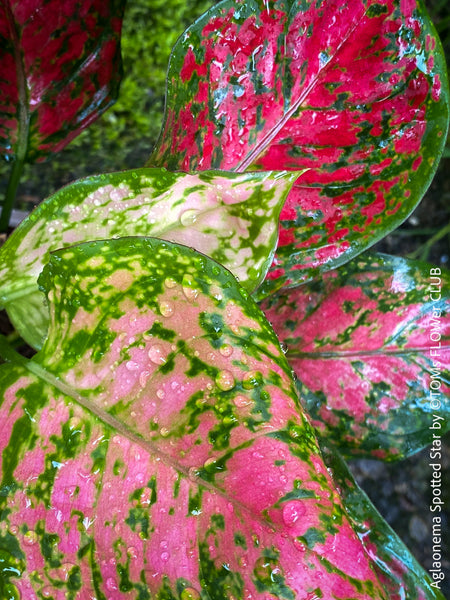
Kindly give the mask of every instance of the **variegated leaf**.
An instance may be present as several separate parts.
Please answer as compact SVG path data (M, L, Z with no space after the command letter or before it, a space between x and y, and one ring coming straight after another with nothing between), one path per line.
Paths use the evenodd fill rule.
M366 454L389 460L396 460L413 453L432 442L434 433L441 434L450 426L448 398L450 387L448 372L450 364L450 316L448 291L450 287L449 273L424 263L381 255L363 255L339 269L325 274L323 279L278 293L262 303L262 307L278 336L288 347L287 357L298 377L302 400L320 434L350 456Z
M427 598L445 599L442 593L442 580L437 572L429 574L425 572L405 545L379 513L365 493L359 488L346 464L337 453L326 447L326 442L322 441L321 448L325 463L332 474L333 481L338 489L348 516L352 523L367 552L373 559L376 572L388 591L391 600L423 600Z
M225 0L212 8L186 31L174 48L169 69L166 114L162 134L148 164L191 170L221 168L243 171L248 168L309 169L296 183L282 212L279 245L271 271L260 296L283 285L300 283L320 271L341 265L395 228L416 206L430 182L445 143L449 109L447 71L441 45L421 3L410 0L329 0L298 2L291 0Z
M125 0L5 0L0 5L0 94L2 101L0 107L0 148L7 158L14 159L44 160L48 154L59 151L115 101L121 77L120 36Z
M122 236L151 235L194 247L228 267L238 277L245 288L251 291L262 282L271 263L277 242L279 214L294 179L292 172L264 172L240 174L215 171L192 175L168 172L164 169L138 169L133 171L99 175L80 180L63 188L38 206L32 214L18 227L0 250L0 304L6 308L13 323L24 338L34 347L39 348L46 334L48 321L42 308L43 296L37 285L37 278L52 251L78 242Z
M0 367L3 424L0 434L2 466L1 591L30 600L49 597L59 600L165 598L186 600L243 598L293 600L300 598L388 599L356 534L352 530L320 454L315 436L300 407L290 369L277 340L261 311L228 271L210 259L186 247L143 237L88 243L55 252L39 281L47 291L51 314L50 332L43 349L30 361L20 358Z

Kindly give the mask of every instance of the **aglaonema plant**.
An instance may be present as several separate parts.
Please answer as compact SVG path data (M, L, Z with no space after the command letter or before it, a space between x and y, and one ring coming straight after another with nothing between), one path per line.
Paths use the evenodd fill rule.
M443 434L450 419L443 400L438 411L429 401L430 381L439 381L442 399L450 389L444 374L449 362L448 274L439 269L439 299L430 292L430 265L363 251L401 222L419 202L436 169L447 131L449 95L442 49L423 8L413 2L290 3L223 0L192 25L175 46L169 66L166 114L161 135L146 167L76 181L46 200L17 228L0 250L0 301L20 335L38 352L27 360L0 337L1 459L0 597L10 599L97 600L442 599L440 579L425 572L354 482L342 457L359 455L398 461L431 443L430 424L437 419ZM439 359L430 354L430 330L439 325Z

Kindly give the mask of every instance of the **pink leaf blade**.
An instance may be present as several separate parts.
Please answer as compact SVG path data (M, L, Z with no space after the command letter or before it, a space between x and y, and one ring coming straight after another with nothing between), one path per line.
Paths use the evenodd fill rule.
M10 418L0 437L2 463L1 502L8 503L6 546L13 569L8 570L8 584L31 600L54 593L59 600L71 589L76 599L91 594L120 599L139 592L197 598L203 593L259 598L297 598L316 590L325 598L338 594L364 599L387 598L348 520L324 465L312 429L302 413L286 361L275 336L259 309L225 269L195 251L159 240L134 238L84 244L55 252L39 281L47 290L51 311L51 328L45 346L25 367L1 366L2 412ZM195 287L186 284L186 271L195 281Z
M449 97L445 60L437 35L422 6L409 2L362 2L354 0L336 9L334 2L296 4L223 2L214 7L186 31L175 47L169 68L166 114L161 137L148 163L172 168L201 169L216 167L237 170L264 168L308 169L291 192L282 213L278 250L265 284L258 292L259 299L286 285L290 286L307 281L321 272L338 267L398 226L413 210L429 185L444 147L449 115ZM199 47L192 42L201 39Z
M361 256L335 271L324 274L322 282L312 282L270 297L262 303L263 310L280 338L288 348L288 359L298 376L301 395L314 425L323 437L333 441L347 455L370 455L389 460L397 460L416 451L433 441L433 432L429 427L435 413L441 433L447 430L449 417L446 405L450 384L446 375L450 359L450 325L448 315L448 272L426 264L388 256L371 254Z
M327 446L326 442L322 439L321 448L324 460L331 472L334 483L338 488L349 519L358 530L358 534L367 552L374 560L374 566L380 579L389 591L391 598L397 598L397 591L399 586L403 588L406 598L413 600L421 600L430 597L442 600L441 583L438 573L424 574L423 570L402 541L382 517L365 493L359 487L341 456Z

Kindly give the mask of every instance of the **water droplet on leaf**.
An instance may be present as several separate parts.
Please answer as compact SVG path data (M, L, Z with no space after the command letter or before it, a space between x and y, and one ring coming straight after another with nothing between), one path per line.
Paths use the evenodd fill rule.
M156 345L151 346L148 352L148 357L154 364L161 365L166 363L166 355L164 350L162 346L158 344L154 344Z
M182 590L180 597L180 600L199 600L201 597L200 593L194 588L190 587L187 587Z
M172 304L167 301L163 301L159 304L159 308L161 315L168 318L172 316L174 312L174 308Z
M237 408L242 408L247 406L251 404L252 400L249 398L245 396L241 395L237 395L233 400L233 402Z
M165 279L164 283L167 288L170 289L174 288L177 284L177 283L173 278L169 277Z
M215 379L216 385L223 391L227 391L233 389L235 385L235 381L233 376L231 372L226 370L221 370L217 375Z
M292 528L305 512L305 508L303 504L299 501L292 501L285 504L283 508L282 515L283 521L285 525Z
M183 226L188 227L194 224L197 220L199 213L199 211L195 209L189 209L185 211L180 215L180 221Z
M35 531L31 530L30 530L25 533L24 538L24 544L30 546L34 545L37 541L38 537Z
M233 348L229 344L225 344L220 347L219 351L222 356L227 357L231 356L233 352Z
M259 371L251 370L244 376L243 381L243 385L244 389L251 389L260 386L262 383L262 375Z

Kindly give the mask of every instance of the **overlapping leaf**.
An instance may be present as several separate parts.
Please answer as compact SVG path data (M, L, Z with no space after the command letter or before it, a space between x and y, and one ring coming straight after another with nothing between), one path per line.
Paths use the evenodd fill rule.
M26 598L149 598L281 598L288 600L305 597L366 599L388 598L373 571L359 539L352 530L322 459L311 427L302 414L289 368L276 337L259 309L226 269L191 249L158 240L131 238L83 244L54 253L40 280L47 290L51 311L51 328L44 347L31 361L20 360L0 367L3 424L0 434L2 465L1 592Z
M395 461L431 443L434 433L443 433L450 423L447 398L450 391L448 372L450 361L450 317L448 292L450 282L448 273L426 264L388 256L371 254L361 256L335 271L324 274L322 280L280 292L262 303L262 307L278 336L288 347L287 357L298 376L302 400L322 436L348 454L366 454Z
M120 236L151 235L194 247L228 267L238 277L245 288L251 291L264 279L273 257L277 241L279 214L293 181L293 174L283 172L234 174L223 172L205 172L194 175L168 172L164 169L138 169L133 171L94 176L76 182L60 190L44 202L18 227L0 250L0 302L23 337L34 347L40 347L48 326L47 310L42 307L43 297L37 286L37 278L48 259L50 251L79 242Z
M2 100L0 107L0 148L7 158L42 160L50 153L58 151L104 111L116 99L121 75L120 36L125 0L52 0L44 2L40 0L6 0L0 4L0 96Z
M359 536L368 554L373 558L375 568L379 577L389 592L391 600L403 597L409 600L419 600L429 597L444 598L441 593L442 581L435 571L433 578L425 577L423 570L407 548L397 535L381 516L368 497L357 485L349 469L340 456L325 445L321 444L321 448L325 463L332 473L333 480L338 489L346 508L346 512ZM403 596L397 595L400 587L403 591Z
M186 31L174 48L169 69L166 114L161 137L148 163L186 170L220 168L242 171L248 168L309 169L296 183L282 212L279 246L265 291L311 278L317 271L339 266L378 240L404 220L420 200L433 175L443 147L448 123L448 85L443 51L421 3L396 0L349 0L342 5L329 0L303 2L256 0L238 2L226 0L211 9Z

